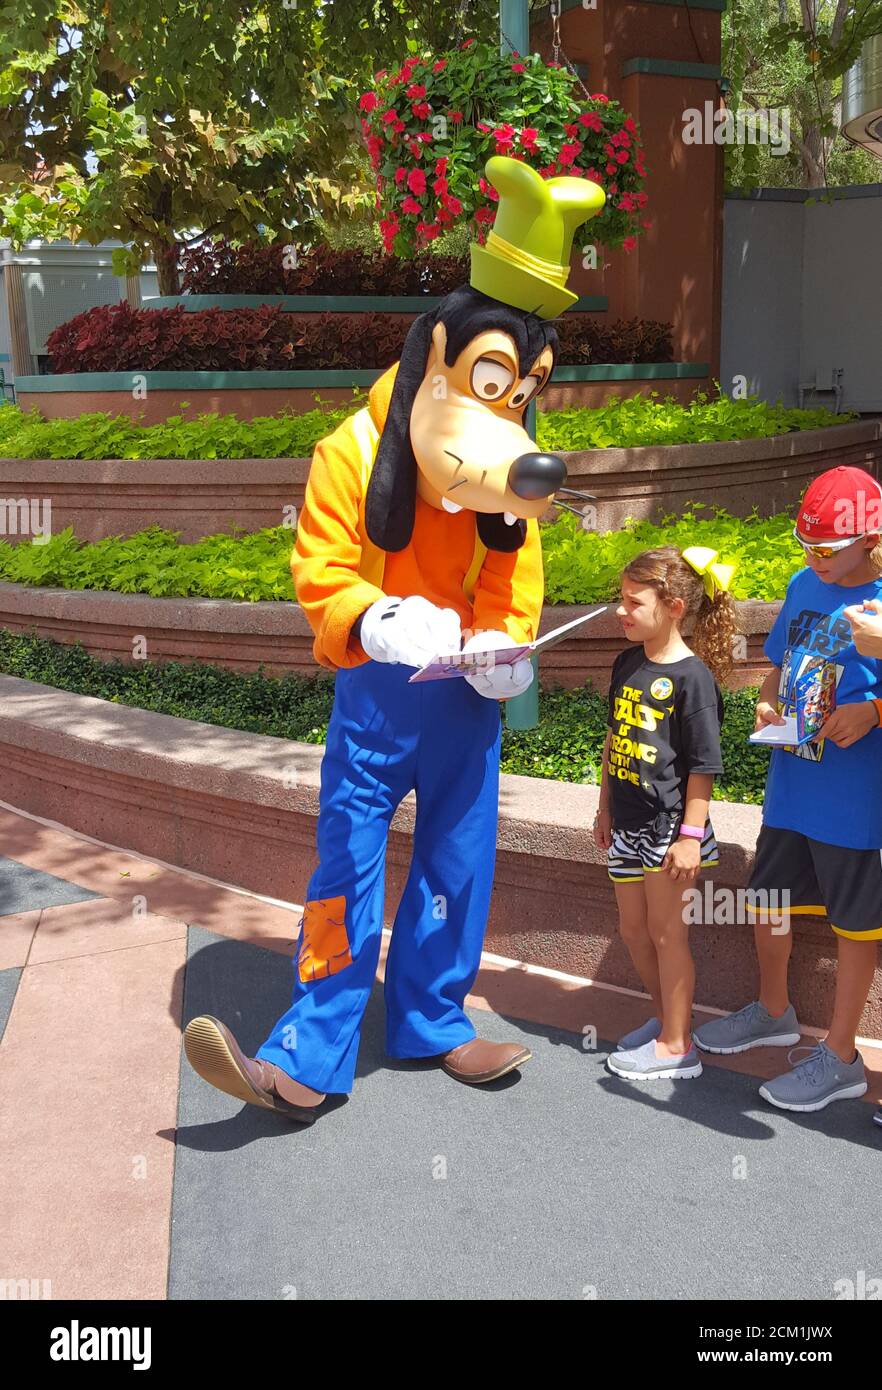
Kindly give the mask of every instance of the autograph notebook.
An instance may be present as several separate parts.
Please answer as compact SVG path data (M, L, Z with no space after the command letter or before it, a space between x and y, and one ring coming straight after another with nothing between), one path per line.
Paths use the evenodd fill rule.
M835 663L820 657L797 652L789 673L790 679L786 708L780 711L786 722L781 726L768 725L761 731L750 736L750 742L792 747L807 743L818 734L836 708L836 682L837 672Z
M409 683L454 678L486 669L492 665L511 665L523 658L528 658L534 653L550 648L567 639L584 623L607 610L608 605L602 605L552 631L528 644L511 647L492 648L477 652L460 652L437 655L426 665L409 678Z

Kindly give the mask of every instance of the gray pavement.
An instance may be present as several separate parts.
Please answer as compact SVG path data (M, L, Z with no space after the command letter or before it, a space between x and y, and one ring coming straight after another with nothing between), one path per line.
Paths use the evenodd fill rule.
M77 885L0 855L0 917L87 900L101 895Z
M791 1117L758 1098L756 1079L707 1066L697 1082L628 1084L604 1070L605 1045L585 1053L580 1036L475 1011L475 1025L484 1036L526 1038L535 1056L522 1072L486 1088L468 1088L428 1064L396 1063L383 1055L382 990L376 990L366 1015L356 1087L351 1097L306 1129L216 1092L193 1073L182 1053L169 1294L174 1299L686 1299L833 1299L837 1280L882 1276L882 1223L878 1214L882 1133L865 1103L838 1103L815 1117ZM183 1021L205 1011L226 1020L251 1054L290 1002L293 962L280 955L191 928Z

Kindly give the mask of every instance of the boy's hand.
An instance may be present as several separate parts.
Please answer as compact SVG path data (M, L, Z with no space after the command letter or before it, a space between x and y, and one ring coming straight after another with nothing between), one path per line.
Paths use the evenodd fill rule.
M603 850L608 850L612 843L612 823L610 810L606 808L599 808L593 826L593 836L596 847Z
M697 838L683 836L674 841L667 853L662 865L663 871L668 872L673 880L694 880L700 867L701 845Z
M766 702L761 702L756 706L755 732L759 732L764 727L769 724L776 725L781 725L785 723L784 718L775 710L773 706Z
M878 726L878 718L876 708L872 701L853 702L837 707L812 741L816 743L828 738L838 746L844 748L850 746Z

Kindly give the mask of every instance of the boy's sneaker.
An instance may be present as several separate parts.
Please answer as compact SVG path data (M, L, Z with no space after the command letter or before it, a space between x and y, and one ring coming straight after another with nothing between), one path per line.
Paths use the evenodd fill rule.
M879 1126L882 1126L882 1106L877 1108L873 1118L874 1123Z
M700 1049L710 1053L728 1055L742 1052L758 1046L793 1046L799 1043L801 1035L794 1008L790 1004L784 1014L776 1018L769 1014L760 1001L754 1001L738 1011L720 1019L714 1019L700 1026L694 1033L694 1041Z
M657 1017L652 1017L639 1027L620 1038L617 1044L617 1051L629 1051L640 1047L647 1042L655 1041L659 1036L661 1029L661 1022Z
M759 1095L781 1109L804 1112L821 1110L833 1101L861 1097L868 1089L863 1061L859 1053L853 1063L844 1063L823 1041L808 1049L810 1055L795 1065L793 1070L763 1084L759 1089ZM806 1049L795 1048L787 1057L790 1061L794 1052Z
M692 1079L701 1075L703 1068L694 1046L682 1057L661 1057L657 1056L655 1040L651 1039L635 1049L618 1051L607 1058L607 1065L615 1073L632 1080L677 1079Z

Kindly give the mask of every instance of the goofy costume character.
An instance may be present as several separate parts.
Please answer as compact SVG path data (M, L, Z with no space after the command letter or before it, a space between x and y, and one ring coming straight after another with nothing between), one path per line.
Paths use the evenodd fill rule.
M227 1093L309 1124L326 1095L352 1089L362 1018L378 967L383 927L385 853L390 821L411 789L417 795L412 862L393 927L385 972L386 1048L396 1058L436 1058L451 1075L472 1085L495 1079L530 1059L521 1044L480 1041L463 1005L479 968L497 851L501 701L524 692L534 676L530 661L486 666L459 678L409 684L409 678L436 655L518 645L536 638L543 602L543 572L538 520L567 478L562 460L539 452L525 428L525 411L551 378L557 346L552 320L576 299L565 287L575 229L603 207L604 192L589 180L565 177L544 180L522 161L494 156L485 171L500 195L496 222L485 246L472 245L470 285L457 289L412 324L399 362L382 375L369 393L369 404L316 446L291 560L296 594L315 635L314 658L337 676L322 768L317 840L319 862L308 884L296 958L293 1002L252 1059L245 1056L227 1026L208 1015L192 1020L184 1033L187 1058L203 1078Z

